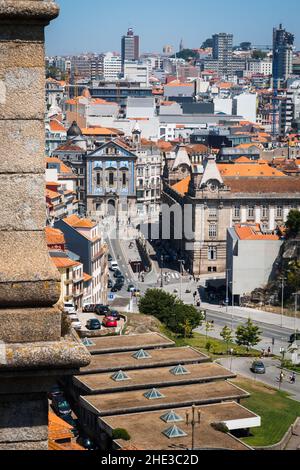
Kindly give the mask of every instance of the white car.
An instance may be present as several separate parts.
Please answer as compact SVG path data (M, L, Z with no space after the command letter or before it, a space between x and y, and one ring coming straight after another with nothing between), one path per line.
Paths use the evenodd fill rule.
M79 320L78 316L76 315L78 314L68 314L68 318L73 322L78 322Z
M82 326L82 324L79 320L77 321L72 321L71 326L76 330L81 330Z
M117 262L116 261L112 261L111 264L111 270L114 271L119 270L119 267Z
M76 313L76 311L75 307L73 303L64 303L64 312L70 314Z

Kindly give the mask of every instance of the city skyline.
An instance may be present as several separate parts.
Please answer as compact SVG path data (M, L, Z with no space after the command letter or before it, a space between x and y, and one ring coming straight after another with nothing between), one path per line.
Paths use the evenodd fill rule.
M200 47L203 41L215 33L221 32L234 33L234 44L238 44L243 41L250 41L255 45L272 45L272 29L280 23L289 31L295 34L295 45L296 49L300 48L300 40L297 34L297 13L300 13L300 4L295 0L287 0L284 12L282 8L282 3L278 0L272 2L272 14L268 14L271 5L263 4L257 0L253 0L251 9L245 14L243 5L237 0L229 0L229 8L224 12L221 0L215 0L214 9L223 13L213 18L209 4L202 4L195 0L187 0L185 11L178 10L183 4L177 0L173 0L171 12L167 4L161 4L156 0L151 3L151 10L137 0L131 0L129 7L127 2L116 1L114 15L110 23L111 12L109 4L101 4L96 0L87 0L85 9L81 10L79 0L58 0L61 10L60 17L47 28L46 37L46 54L51 55L69 55L90 52L120 51L121 45L121 38L131 26L141 41L141 52L161 52L164 45L171 44L177 51L182 37L185 48L195 48ZM105 17L105 21L100 20Z

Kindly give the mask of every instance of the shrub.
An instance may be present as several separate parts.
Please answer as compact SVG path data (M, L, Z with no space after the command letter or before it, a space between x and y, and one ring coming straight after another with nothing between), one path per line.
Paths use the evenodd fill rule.
M112 435L112 439L115 440L122 440L127 441L131 440L131 437L127 431L127 430L121 428L117 428L113 430Z

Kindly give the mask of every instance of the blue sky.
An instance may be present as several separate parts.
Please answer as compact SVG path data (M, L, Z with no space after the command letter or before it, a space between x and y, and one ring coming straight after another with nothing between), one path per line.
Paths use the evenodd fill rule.
M47 28L46 39L46 50L49 55L72 54L88 52L120 51L120 37L127 32L128 27L133 27L136 33L140 35L142 52L156 51L161 53L163 45L170 44L177 48L182 37L186 47L199 47L204 39L218 32L233 32L236 44L248 40L255 44L271 44L272 38L272 28L281 22L288 30L296 35L296 46L300 50L300 33L298 33L300 10L300 4L299 0L221 0L105 0L57 0L61 8L60 17Z

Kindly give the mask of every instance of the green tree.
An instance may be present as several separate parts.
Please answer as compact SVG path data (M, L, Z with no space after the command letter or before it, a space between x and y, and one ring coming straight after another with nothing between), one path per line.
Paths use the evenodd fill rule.
M122 440L127 441L131 440L131 437L126 429L121 428L117 428L112 431L112 439L115 440L121 439Z
M258 344L261 338L260 336L262 332L260 331L259 327L254 325L250 318L249 318L246 323L245 325L241 325L237 327L235 335L236 337L236 343L241 346L241 345L246 346L248 350L250 346L252 347Z
M289 212L287 220L285 225L286 225L288 237L294 237L298 235L300 231L300 211L296 210L297 209L293 209Z
M205 322L206 340L208 336L208 334L209 332L214 330L214 324L212 322L208 321Z
M220 335L226 343L227 345L227 352L229 348L228 347L229 343L233 341L233 336L232 331L226 324L220 333Z
M184 59L186 61L194 60L198 59L198 52L192 49L183 49L182 51L178 52L177 51L176 58L180 59ZM175 54L171 57L175 58Z
M175 296L158 289L148 289L144 297L140 299L139 305L139 309L141 313L154 316L163 323L173 332L181 336L191 336L194 329L201 325L203 320L202 314L193 306L185 304Z
M267 53L263 51L259 50L254 50L252 53L252 58L255 59L260 59L258 60L265 59L267 57Z
M206 39L203 43L202 42L201 49L212 48L213 46L213 39L211 38Z

